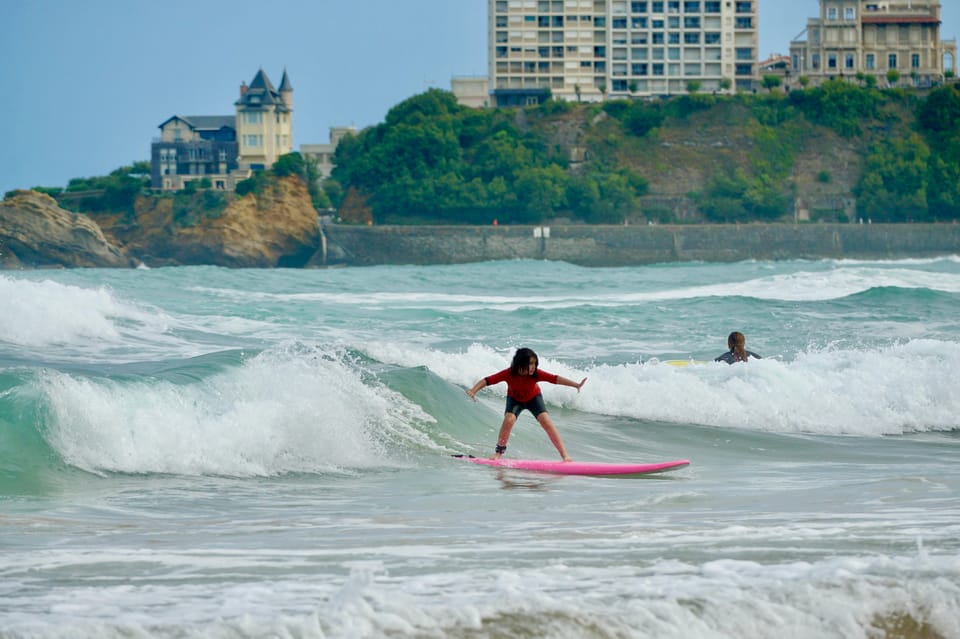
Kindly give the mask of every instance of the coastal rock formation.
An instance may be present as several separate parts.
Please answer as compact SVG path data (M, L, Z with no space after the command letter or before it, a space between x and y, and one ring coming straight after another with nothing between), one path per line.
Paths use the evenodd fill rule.
M184 265L213 265L231 267L299 267L305 265L320 245L319 218L304 183L294 176L271 181L260 194L252 193L233 199L224 210L206 211L201 207L179 210L171 197L139 197L135 205L135 216L96 216L105 233L115 238L147 266Z
M148 266L209 265L232 267L303 267L320 247L320 232L318 216L305 185L294 176L269 181L259 192L239 197L228 196L226 206L212 207L204 205L204 193L197 193L193 204L167 195L137 197L133 212L121 213L102 212L83 215L62 209L51 196L33 191L19 191L0 202L0 268L73 267L130 267L142 263Z
M60 208L52 197L35 191L18 191L0 202L0 268L43 267L127 267L134 265L124 250L107 239L98 225L86 215L73 213Z

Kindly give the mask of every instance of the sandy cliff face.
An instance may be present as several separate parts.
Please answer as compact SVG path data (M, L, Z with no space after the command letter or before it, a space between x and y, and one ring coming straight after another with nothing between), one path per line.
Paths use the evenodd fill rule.
M125 251L107 238L97 224L85 215L73 213L60 208L55 200L47 195L33 191L20 191L0 202L0 268L43 267L128 267L134 264Z
M31 191L24 191L0 203L0 268L61 266L70 267L129 267L141 262L149 266L182 265L216 265L230 267L298 267L307 264L321 243L318 218L306 188L298 178L289 177L277 180L266 186L263 193L234 199L225 210L212 212L200 205L192 207L178 206L172 197L139 197L133 215L97 214L90 217L59 208L55 200L46 195Z
M319 246L319 221L306 188L299 179L288 177L276 181L260 195L251 194L234 200L220 214L208 215L201 211L176 211L173 198L143 197L137 199L135 219L98 218L106 231L125 245L130 253L136 256L149 266L174 265L215 265L231 267L296 267L304 265Z

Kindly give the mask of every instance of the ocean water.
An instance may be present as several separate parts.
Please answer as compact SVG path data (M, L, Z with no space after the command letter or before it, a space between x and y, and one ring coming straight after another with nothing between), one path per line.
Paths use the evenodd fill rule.
M0 637L607 638L960 638L960 258L928 260L689 263L598 270L538 261L308 270L230 270L212 267L4 272L0 278ZM587 382L581 391L544 384L546 402L573 459L606 461L691 460L682 471L641 478L560 477L478 467L451 456L491 454L503 409L504 385L486 388L473 403L463 392L479 378L505 367L520 345L536 349L543 369ZM508 456L556 458L556 452L532 417L524 412L513 431ZM714 362L733 329L764 359L731 366ZM709 362L684 368L666 364L673 358Z

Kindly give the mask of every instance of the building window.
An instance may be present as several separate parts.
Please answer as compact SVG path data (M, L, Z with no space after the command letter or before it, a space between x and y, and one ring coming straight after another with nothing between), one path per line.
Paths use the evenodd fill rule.
M844 20L848 21L852 21L856 19L856 9L853 7L846 7L844 10Z
M911 69L920 69L920 55L915 53L911 55Z
M865 66L867 70L875 70L875 54L870 53L866 55L865 62Z
M852 71L855 67L855 55L851 53L847 53L845 57L845 68Z
M889 54L888 59L888 69L897 69L897 54Z
M752 2L748 1L737 1L735 8L736 13L752 13Z
M829 7L827 10L827 19L832 21L836 21L838 16L837 7Z
M828 60L827 64L827 68L834 71L837 67L837 55L834 53L830 53L826 55Z

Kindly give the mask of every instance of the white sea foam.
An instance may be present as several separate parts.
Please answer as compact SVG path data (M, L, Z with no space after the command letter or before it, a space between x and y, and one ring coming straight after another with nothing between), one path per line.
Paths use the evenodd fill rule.
M786 274L778 274L736 281L689 286L665 287L641 281L628 282L633 290L623 290L623 282L591 288L588 292L575 291L560 295L533 294L525 292L514 295L451 293L445 290L429 291L373 291L282 293L236 289L197 288L196 291L232 299L257 300L291 303L319 303L371 309L401 308L414 309L429 309L448 312L469 312L481 310L512 311L523 308L564 309L580 307L619 307L650 302L736 296L775 301L821 301L839 299L880 287L895 287L907 289L925 289L955 293L960 291L960 274L951 274L912 268L902 262L894 262L895 266L845 265L839 268L827 268L818 264Z
M415 427L432 419L404 398L374 382L363 379L363 371L339 354L295 347L275 349L248 360L240 368L186 386L150 379L132 382L82 378L65 373L47 372L41 381L49 407L49 425L44 429L48 441L69 464L88 470L142 473L204 474L235 476L266 476L292 472L324 472L404 462L402 456L388 454L400 439L408 445L431 445Z
M960 430L960 388L953 381L960 366L960 344L930 340L913 340L903 344L864 350L827 350L802 353L792 363L766 359L735 366L713 362L679 368L662 363L600 365L576 369L541 355L541 368L575 380L589 378L581 393L570 388L542 383L547 402L587 412L666 422L696 424L761 431L830 434L851 434L873 436L915 432ZM402 366L424 366L452 383L468 387L481 377L507 367L513 350L499 352L478 344L461 353L437 353L429 349L371 342L364 348L372 358ZM505 395L505 384L484 391L499 396Z
M108 287L87 288L50 281L17 280L0 275L0 322L0 344L6 342L21 352L50 352L55 347L58 356L67 359L107 358L117 360L141 359L147 353L165 354L178 353L183 356L195 355L203 351L195 345L171 335L171 330L180 326L176 318L158 309L124 299Z
M115 341L121 337L114 320L123 319L141 321L146 314L131 305L118 301L107 288L88 289L62 284L47 280L38 282L18 280L0 275L0 299L5 300L0 306L0 339L18 345L36 346L60 344L83 340Z
M286 579L210 582L194 571L187 571L172 584L103 584L96 588L63 586L40 593L21 594L12 590L5 599L15 614L4 615L4 627L15 636L50 637L118 637L142 634L160 638L190 635L251 637L280 636L330 638L547 636L562 638L641 638L714 639L718 637L812 637L862 639L883 635L882 626L906 614L941 637L960 637L960 564L955 556L842 556L819 560L764 564L724 558L695 565L673 559L605 567L571 566L558 559L535 567L483 568L394 576L380 560L356 561L348 575L317 574L292 564L287 556L265 555L263 564L284 565ZM119 552L90 558L101 565L142 564L167 565L163 552L146 550L133 556ZM251 565L242 555L214 552L224 573L245 574ZM53 566L70 559L54 551L45 557L31 557L30 565ZM83 557L75 556L74 565L87 563ZM199 554L182 558L201 560Z

